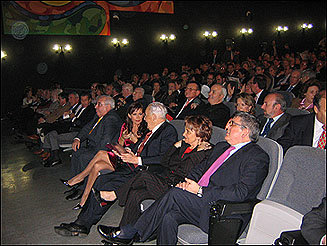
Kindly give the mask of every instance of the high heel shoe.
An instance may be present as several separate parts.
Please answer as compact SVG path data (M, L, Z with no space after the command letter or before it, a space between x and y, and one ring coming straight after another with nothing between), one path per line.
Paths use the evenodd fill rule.
M60 180L63 184L69 188L76 188L84 183L84 180L78 183L73 185L69 185L68 182L68 180L60 179Z
M79 204L81 203L79 203L72 208L74 210L79 210L83 208L84 207Z
M108 201L107 201L102 198L101 199L100 191L96 190L98 189L92 188L92 191L95 197L95 198L101 207L102 207L106 206L112 202Z

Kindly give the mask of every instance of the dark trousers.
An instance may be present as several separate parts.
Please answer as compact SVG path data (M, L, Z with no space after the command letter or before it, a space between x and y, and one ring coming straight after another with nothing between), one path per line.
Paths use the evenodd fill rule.
M125 207L122 218L120 222L120 227L129 224L134 224L141 215L141 211L140 206L141 202L147 199L153 199L157 200L169 189L168 185L162 182L160 178L152 173L147 171L140 171L136 176L131 179L121 187L117 190L116 194L119 201L119 205Z
M93 193L91 192L77 219L75 223L86 226L87 228L91 228L91 226L97 224L103 216L108 210L114 202L107 206L101 207L95 198ZM97 190L104 191L113 191L117 189L135 175L135 172L131 171L128 167L123 166L118 168L117 171L99 176L95 182L94 186Z
M192 224L199 227L199 225L201 210L205 205L205 201L197 196L197 195L178 188L172 188L161 199L156 201L153 205L144 212L134 225L134 227L138 232L141 237L141 241L146 241L153 233L157 233L157 244L162 245L176 245L177 241L178 225L184 223Z

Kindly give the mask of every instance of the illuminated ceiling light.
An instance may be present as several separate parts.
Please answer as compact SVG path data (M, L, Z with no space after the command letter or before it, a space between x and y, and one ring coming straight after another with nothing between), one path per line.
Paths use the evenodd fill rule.
M173 34L172 33L169 37L170 40L175 40L176 38L177 37Z
M212 32L212 37L217 37L218 35L219 34L215 31Z
M164 34L163 33L160 37L161 40L163 41L167 39L168 37Z
M72 50L72 46L70 44L66 44L64 47L64 51L70 52Z
M288 27L286 26L284 26L283 30L286 31L288 30Z
M1 59L3 59L7 57L7 53L5 51L1 50Z
M308 24L307 28L308 27L310 29L314 26L312 24Z
M247 29L249 30L247 31L249 34L253 33L253 29L249 28L251 29Z
M111 41L113 45L117 45L119 42L117 38L115 38Z
M202 34L206 37L207 37L211 35L209 31L206 31Z
M275 29L278 31L282 31L283 30L282 26L279 26Z
M126 46L129 42L127 39L123 39L122 42L122 44Z
M302 27L303 28L307 28L307 24L306 23L302 24L301 28Z
M61 49L61 46L59 44L55 44L53 47L53 50L57 52Z
M243 34L247 33L247 29L243 28L242 28L240 32Z

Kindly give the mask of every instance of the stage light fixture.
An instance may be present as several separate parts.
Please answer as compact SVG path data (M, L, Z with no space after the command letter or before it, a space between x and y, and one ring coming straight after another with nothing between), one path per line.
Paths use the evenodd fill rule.
M164 34L163 33L160 37L160 40L165 43L170 42L174 42L172 41L176 40L176 36L173 34L168 35Z
M218 35L219 34L215 31L212 32L212 37L217 37Z
M125 38L121 39L123 40L116 39L118 38L113 38L111 42L114 47L117 48L123 46L121 47L125 47L129 44L129 40Z
M313 24L309 24L305 23L301 25L301 28L304 29L309 29L313 28Z
M7 53L5 51L1 50L1 59L5 59L7 57Z
M59 44L55 44L52 48L56 53L70 53L72 50L72 46L69 44L67 44L63 46Z
M253 33L253 29L252 28L246 29L247 28L242 28L240 31L243 35L248 34L252 34Z
M279 32L284 31L284 32L288 31L288 27L286 26L279 26L275 29Z

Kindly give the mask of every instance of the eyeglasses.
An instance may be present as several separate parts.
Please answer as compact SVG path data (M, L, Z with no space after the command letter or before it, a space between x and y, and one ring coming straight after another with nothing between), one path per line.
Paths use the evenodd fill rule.
M247 127L237 123L232 120L229 121L230 126L236 125L242 127L243 128L247 128Z

